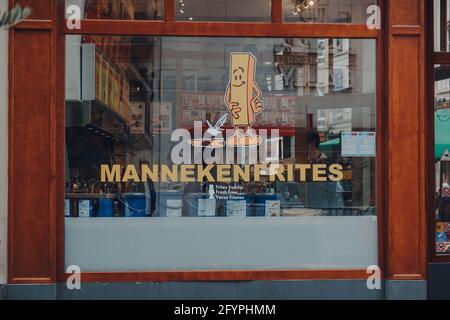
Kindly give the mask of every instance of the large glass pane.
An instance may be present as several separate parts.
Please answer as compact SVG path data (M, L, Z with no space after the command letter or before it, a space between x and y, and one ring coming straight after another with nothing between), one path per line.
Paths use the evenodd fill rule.
M271 22L271 0L248 0L244 1L240 0L176 0L176 19L182 21L217 21L240 22Z
M82 14L82 18L87 19L103 19L126 20L158 20L163 19L164 0L66 0L66 6L75 5L79 7Z
M449 41L450 29L450 0L433 0L434 10L433 22L434 47L434 51L439 52L448 52L450 49Z
M435 217L436 221L435 239L436 245L436 253L439 255L450 253L450 158L450 66L446 65L437 65L435 68L435 110L434 114L435 134L435 150L434 154L435 164L435 179L436 183L435 187L436 205Z
M135 37L67 36L66 91L66 265L77 264L85 271L239 269L334 269L364 268L377 262L376 173L376 40L280 38Z
M285 22L295 22L299 23L303 22L326 23L366 23L368 16L366 11L369 6L377 3L377 0L283 0L283 16Z

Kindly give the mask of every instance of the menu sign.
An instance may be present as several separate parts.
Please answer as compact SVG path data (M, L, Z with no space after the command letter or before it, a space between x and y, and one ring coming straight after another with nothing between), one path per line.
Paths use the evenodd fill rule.
M131 103L130 102L128 111L129 115L129 120L130 132L134 134L141 134L145 132L145 118L144 120L145 104L142 102L139 103Z
M341 153L343 157L376 157L376 132L342 132L341 135Z

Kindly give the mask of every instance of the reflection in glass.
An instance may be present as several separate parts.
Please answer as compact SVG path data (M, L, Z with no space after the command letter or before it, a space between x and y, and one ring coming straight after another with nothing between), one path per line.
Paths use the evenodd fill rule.
M247 0L243 1L239 0L176 0L176 20L183 21L217 21L240 22L271 22L271 0Z
M161 20L163 17L164 0L87 0L83 1L77 0L66 0L66 7L72 5L76 5L80 7L83 19L103 19L126 20Z
M435 238L436 244L436 253L441 255L450 253L449 239L450 235L450 147L450 66L446 65L437 65L435 68L435 110L434 114L435 136L435 151L434 155L435 161L435 178L436 184L435 188L436 202L435 200L436 208L435 216L436 222Z
M369 15L365 12L370 5L376 4L376 0L283 0L283 16L285 22L293 22L336 23L365 23Z
M97 271L109 260L115 270L235 268L359 268L376 262L376 85L375 40L348 39L140 37L68 36L67 41L66 118L67 165L66 182L66 228L68 261L86 262L84 270ZM175 167L174 178L164 179L162 170L145 182L129 179L105 182L100 181L102 164L120 166L120 177L133 175L127 166L134 165L139 176L144 167L171 168L184 156L183 162L206 167L212 157L245 171L245 165L270 161L278 165L259 169L259 177L255 178L256 167L250 166L249 177L241 176L235 181L210 181L207 175L180 182L182 167ZM226 131L236 132L232 117L243 110L255 110L254 122L244 122L235 143L243 145L257 135L263 138L264 144L244 147L224 145ZM337 180L322 179L310 169L288 172L295 164L307 168L326 166L321 176L328 176L331 164L342 167L342 176ZM232 104L240 100L227 92L252 85L233 112ZM187 133L190 145L179 152L179 138L173 138L176 132ZM117 243L117 250L127 252L126 256L107 255L118 234L122 242ZM89 241L94 241L101 255L88 262ZM210 171L212 176L227 175L218 165ZM287 169L274 179L278 166ZM241 58L233 61L231 53L241 53ZM219 264L215 252L221 252L223 259ZM201 140L195 140L195 132L200 132ZM170 257L180 255L186 258L174 260ZM224 129L222 139L220 133L206 135ZM193 176L201 169L196 165ZM147 243L136 242L136 236Z
M434 25L433 23L434 46L434 51L439 52L448 52L450 48L449 43L450 27L450 0L444 0L446 1L438 0L433 0L434 13L433 17ZM441 18L444 17L444 19Z

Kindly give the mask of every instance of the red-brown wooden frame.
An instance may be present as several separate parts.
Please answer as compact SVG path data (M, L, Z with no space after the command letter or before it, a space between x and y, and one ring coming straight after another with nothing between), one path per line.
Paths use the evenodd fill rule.
M46 31L50 33L50 63L53 67L58 65L58 58L55 48L57 33L56 27L53 20L33 19L28 19L15 26L9 33L9 54L8 59L9 63L8 74L9 89L8 98L8 119L9 125L8 129L9 133L8 140L8 207L8 282L16 284L27 283L52 283L56 281L57 268L56 264L57 256L57 242L58 235L55 226L58 222L57 213L61 208L58 208L57 174L59 173L57 161L57 150L50 147L49 164L49 192L48 197L50 212L48 212L49 218L49 231L50 233L48 245L50 249L49 262L49 272L48 276L37 277L16 277L13 271L15 266L14 252L15 252L14 244L15 228L14 230L15 208L15 196L12 191L14 188L14 181L12 174L15 168L14 154L15 148L14 124L15 104L15 99L14 90L15 80L14 76L16 67L15 60L14 44L15 36L14 30L21 30ZM50 98L49 115L49 119L53 118L57 118L58 103L57 96L64 95L64 90L55 86L50 88L49 93ZM49 137L43 137L48 139L49 146L57 145L57 127L50 120ZM49 76L49 83L57 83L57 79L61 80L57 74L57 68L50 68ZM52 2L49 6L50 16L56 15L56 3ZM9 8L12 8L18 0L8 0ZM64 197L64 193L58 193Z
M386 185L387 157L385 147L387 139L385 122L386 102L385 93L387 92L385 66L386 54L384 33L380 30L369 30L365 24L294 24L282 22L282 0L272 0L272 23L237 23L215 22L174 22L175 9L173 1L166 0L164 8L164 21L82 20L82 30L70 30L65 27L63 0L58 5L56 21L46 20L24 21L15 28L55 28L57 52L55 64L58 77L56 92L55 126L53 130L56 134L55 166L56 192L55 196L56 208L52 214L56 217L56 233L54 241L56 245L56 252L54 264L56 268L56 281L64 281L67 277L64 260L64 198L64 108L65 36L72 34L103 34L179 36L277 37L344 38L376 39L377 43L377 148L377 193L378 239L378 260L384 277L386 265L386 226L387 192ZM229 270L210 271L142 272L82 273L82 281L108 282L123 281L209 281L282 280L319 279L364 279L368 276L365 269L350 270L272 270L266 271L244 270L235 271ZM14 249L10 243L8 253L11 257ZM379 4L385 12L385 1L380 0ZM11 53L9 65L14 65L14 57ZM11 207L8 214L11 220L13 210ZM20 280L9 279L13 283L20 283ZM383 15L383 26L386 20ZM10 178L10 187L13 182ZM50 283L54 279L48 279Z

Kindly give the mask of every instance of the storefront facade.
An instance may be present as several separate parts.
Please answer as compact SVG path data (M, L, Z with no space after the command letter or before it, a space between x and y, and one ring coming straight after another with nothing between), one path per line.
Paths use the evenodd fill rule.
M8 260L6 293L8 298L30 297L59 299L94 298L267 299L340 298L370 299L427 298L427 284L439 281L447 258L436 250L435 228L446 229L445 216L435 223L434 165L433 112L432 64L446 64L446 54L431 52L434 7L421 0L411 1L243 1L68 1L68 16L63 1L28 1L19 2L33 8L33 16L9 30L8 168ZM381 289L368 287L368 269L380 268ZM69 290L65 280L80 268L82 289ZM377 5L380 11L380 29L373 25ZM81 14L80 26L72 19Z

